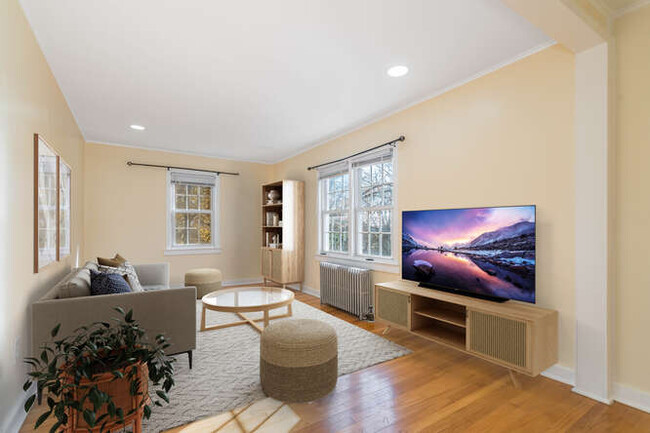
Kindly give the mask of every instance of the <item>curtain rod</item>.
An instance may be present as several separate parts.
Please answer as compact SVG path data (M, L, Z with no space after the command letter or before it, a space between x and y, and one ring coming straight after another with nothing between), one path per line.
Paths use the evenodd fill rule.
M395 147L397 142L402 142L406 139L403 135L390 141L368 149L361 151L349 156L332 161L313 166L307 168L307 170L311 170L319 168L328 165L333 164L347 160L355 157L372 151L385 146L390 146Z
M203 169L198 169L182 167L161 165L141 163L131 162L133 161L127 161L126 166L139 166L159 168L172 169L178 169L196 171L203 172L214 173L218 175L230 175L237 176L240 174L237 172L231 172L219 171Z

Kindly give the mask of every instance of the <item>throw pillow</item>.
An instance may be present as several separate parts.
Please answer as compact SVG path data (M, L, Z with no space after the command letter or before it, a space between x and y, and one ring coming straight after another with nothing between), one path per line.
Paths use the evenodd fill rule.
M121 275L109 273L91 271L91 295L103 295L125 293L131 292L129 285Z
M124 264L118 267L103 266L99 265L98 270L101 272L119 274L123 276L127 281L131 288L135 292L139 292L143 291L142 285L139 281L137 274L134 267L130 263L126 262Z
M97 257L97 264L105 266L114 267L116 268L121 266L127 261L123 257L118 254L114 254L116 255L112 258L109 258Z

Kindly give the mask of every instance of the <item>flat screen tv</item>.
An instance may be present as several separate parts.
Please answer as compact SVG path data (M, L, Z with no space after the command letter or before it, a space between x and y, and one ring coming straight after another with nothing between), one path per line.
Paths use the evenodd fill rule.
M402 279L419 282L421 286L498 301L511 299L535 303L535 285L536 209L534 205L477 208L406 211L402 212Z

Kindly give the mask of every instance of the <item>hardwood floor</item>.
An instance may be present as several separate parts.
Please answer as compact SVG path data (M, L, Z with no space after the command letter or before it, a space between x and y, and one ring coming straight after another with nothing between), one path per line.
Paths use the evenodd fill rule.
M341 377L333 393L315 402L289 405L302 419L292 432L298 433L341 432L349 433L392 432L607 432L633 433L650 431L650 414L616 403L608 406L571 392L570 386L540 376L535 378L519 375L520 390L513 386L507 370L476 358L396 329L390 329L384 337L411 349L412 354ZM328 306L321 306L317 298L296 292L296 299L381 336L386 327L377 323L360 322L352 316ZM20 433L33 433L32 425L41 411L32 410ZM168 432L182 432L181 427Z

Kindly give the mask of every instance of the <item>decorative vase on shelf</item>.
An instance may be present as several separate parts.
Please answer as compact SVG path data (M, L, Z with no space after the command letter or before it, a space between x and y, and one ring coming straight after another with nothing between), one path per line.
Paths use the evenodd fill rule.
M280 197L280 194L278 190L273 189L268 192L267 196L269 200L268 201L269 204L273 204L277 203Z

